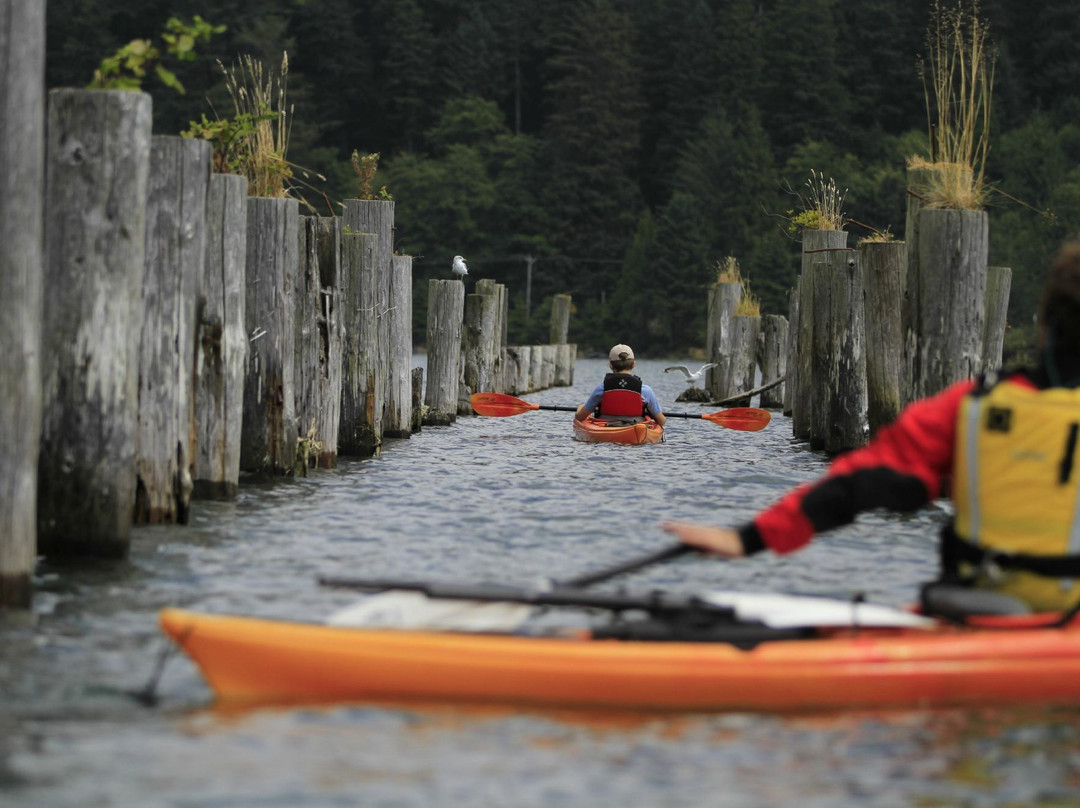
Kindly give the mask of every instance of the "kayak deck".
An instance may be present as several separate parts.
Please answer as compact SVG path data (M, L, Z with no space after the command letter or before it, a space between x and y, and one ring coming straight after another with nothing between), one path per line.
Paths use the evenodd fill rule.
M664 428L650 418L634 423L608 422L590 415L583 420L573 420L574 439L589 443L613 443L631 445L656 444L663 440Z
M231 700L438 700L644 709L788 711L864 707L922 707L984 704L1061 703L1080 701L1080 630L1074 627L977 630L958 628L845 630L824 638L767 642L745 651L725 643L653 642L346 628L239 617L205 615L165 608L159 616L162 628L196 663L218 697Z

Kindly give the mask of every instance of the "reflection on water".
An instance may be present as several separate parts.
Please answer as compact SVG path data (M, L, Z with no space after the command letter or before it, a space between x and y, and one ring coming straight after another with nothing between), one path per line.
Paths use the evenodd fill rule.
M1077 804L1080 718L1076 711L1002 710L783 716L566 712L470 706L375 704L233 710L215 705L195 668L183 657L170 661L158 686L161 706L146 710L124 693L144 688L164 645L154 619L162 606L315 621L351 601L349 593L317 587L318 575L361 575L530 584L543 577L564 578L648 552L671 540L656 525L670 517L738 524L791 486L820 474L825 460L791 439L790 421L777 414L764 432L739 434L704 421L672 419L666 444L640 447L582 445L571 440L569 414L540 411L503 419L468 418L388 446L382 456L298 480L244 485L236 502L197 503L190 526L138 528L129 561L74 570L42 567L33 614L0 617L0 795L5 806L308 806L341 805L430 806L833 806ZM943 513L931 509L911 518L872 514L790 558L763 557L737 562L685 559L637 573L622 582L630 588L779 590L848 596L858 591L883 602L903 605L935 570L934 533ZM603 361L578 361L575 386L528 396L543 404L576 405L602 375ZM660 372L665 363L644 360L638 370L670 410L697 411L672 402L684 383Z

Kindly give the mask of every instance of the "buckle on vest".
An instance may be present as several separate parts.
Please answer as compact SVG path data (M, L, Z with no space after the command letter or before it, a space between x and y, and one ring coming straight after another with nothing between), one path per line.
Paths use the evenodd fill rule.
M997 561L1004 560L1009 554L987 549L985 549L977 568L977 573L979 577L983 577L990 582L997 583L1001 582L1004 577L1004 573L1002 567Z

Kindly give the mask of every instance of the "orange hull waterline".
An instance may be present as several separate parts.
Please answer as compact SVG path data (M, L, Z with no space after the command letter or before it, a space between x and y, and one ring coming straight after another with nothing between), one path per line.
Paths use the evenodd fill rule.
M632 445L653 444L661 442L663 438L664 428L650 418L640 422L629 424L611 424L590 415L583 420L573 420L574 439L589 443L612 443Z
M946 628L869 630L827 638L765 642L748 651L723 643L647 642L345 628L226 616L208 616L168 608L159 615L163 629L196 663L220 699L261 701L426 700L693 711L734 710L773 711L879 707L917 707L1033 703L1074 703L1080 700L1080 630L1074 627L992 630Z

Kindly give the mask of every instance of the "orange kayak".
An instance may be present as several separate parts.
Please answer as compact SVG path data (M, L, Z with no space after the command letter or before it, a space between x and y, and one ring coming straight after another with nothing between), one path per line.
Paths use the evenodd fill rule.
M197 663L212 689L221 699L258 701L425 700L672 710L744 710L765 711L1080 702L1080 628L935 628L843 629L819 638L765 641L745 651L725 642L659 642L347 628L228 616L211 616L167 608L160 613L161 628Z
M574 439L590 443L614 443L632 445L660 443L663 439L664 428L650 418L634 423L607 422L591 415L581 421L575 419L573 423Z

